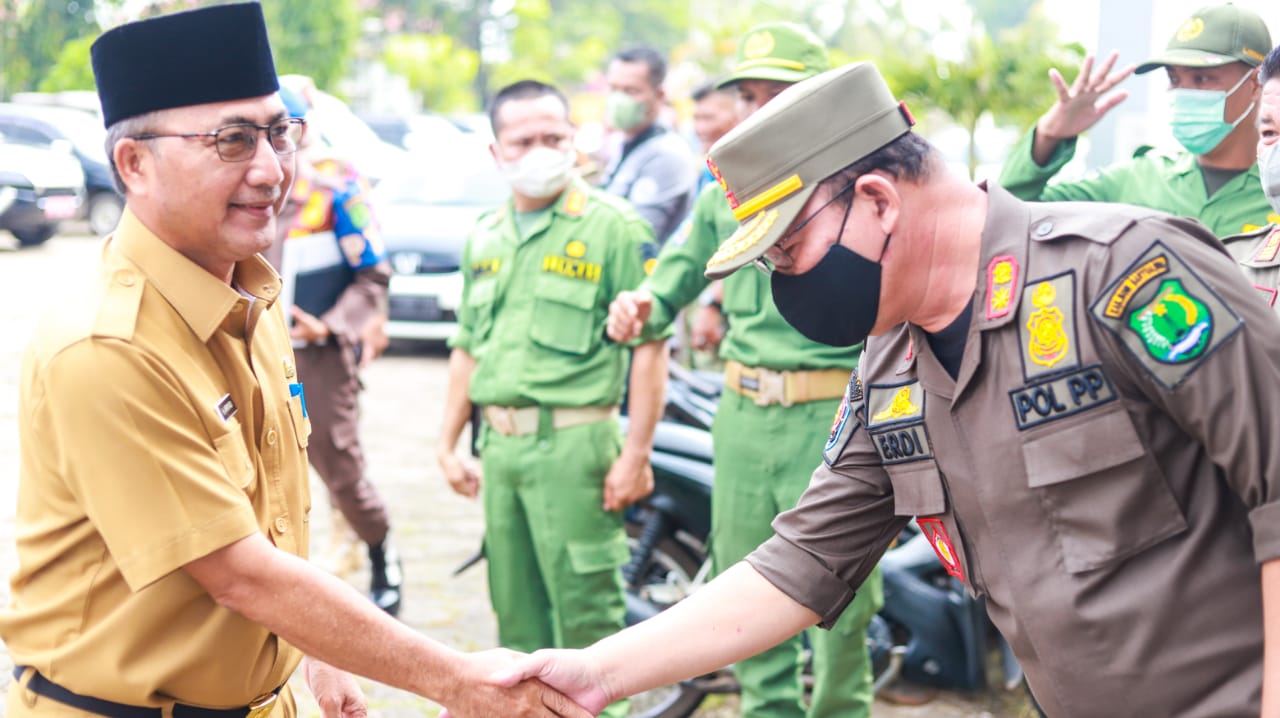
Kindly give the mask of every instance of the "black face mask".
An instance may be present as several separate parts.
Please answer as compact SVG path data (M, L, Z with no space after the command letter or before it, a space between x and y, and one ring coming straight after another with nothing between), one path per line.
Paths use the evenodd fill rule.
M836 347L850 347L866 340L877 319L881 282L881 265L865 258L837 242L829 248L825 256L808 272L797 275L787 275L776 271L771 274L771 288L774 301L784 319L801 334L812 341Z

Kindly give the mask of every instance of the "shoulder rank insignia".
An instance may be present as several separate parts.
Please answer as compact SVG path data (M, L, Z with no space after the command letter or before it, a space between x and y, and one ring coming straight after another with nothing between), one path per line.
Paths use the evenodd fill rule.
M571 189L565 201L563 210L566 215L576 217L581 215L585 209L587 198L585 193L577 189Z
M1275 261L1280 252L1280 225L1269 233L1264 242L1263 241L1250 261L1262 263L1267 263Z
M1093 304L1091 311L1102 324L1118 336L1137 361L1158 381L1168 389L1174 389L1202 363L1205 358L1237 331L1243 322L1231 309L1196 273L1162 242L1156 240L1120 278L1106 289Z
M989 263L987 275L987 309L985 319L990 320L1004 317L1010 312L1012 305L1012 294L1018 275L1018 266L1015 258L1011 255L995 256Z

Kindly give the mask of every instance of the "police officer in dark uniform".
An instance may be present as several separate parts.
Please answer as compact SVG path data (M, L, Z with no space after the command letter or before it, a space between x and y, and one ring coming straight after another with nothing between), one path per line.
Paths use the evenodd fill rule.
M773 298L788 321L812 339L842 346L866 339L866 348L811 483L797 507L776 519L774 538L676 608L578 653L553 651L525 659L502 680L538 676L591 710L620 695L695 675L761 650L811 623L832 626L897 533L915 516L943 566L981 597L1021 663L1036 697L1051 716L1271 716L1280 714L1280 678L1264 678L1263 649L1280 635L1280 411L1280 326L1216 239L1197 222L1131 206L1066 203L1027 204L1003 190L950 177L938 152L910 130L913 121L870 63L849 65L796 85L722 139L711 151L733 202L754 210L708 265L708 275L722 276L754 262L771 273Z

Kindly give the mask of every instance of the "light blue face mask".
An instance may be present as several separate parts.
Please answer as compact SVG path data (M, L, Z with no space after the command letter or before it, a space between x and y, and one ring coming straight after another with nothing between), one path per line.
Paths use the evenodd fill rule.
M1173 135L1186 150L1195 155L1204 155L1216 148L1249 114L1256 103L1251 103L1238 118L1231 122L1224 121L1226 100L1254 75L1252 71L1243 76L1237 84L1228 91L1187 89L1179 88L1170 90L1170 99L1173 115L1171 125Z

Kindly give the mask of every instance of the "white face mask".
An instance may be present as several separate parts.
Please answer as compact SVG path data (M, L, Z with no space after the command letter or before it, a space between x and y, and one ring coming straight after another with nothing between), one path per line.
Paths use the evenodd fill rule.
M539 145L531 149L518 159L512 162L499 162L500 170L516 193L532 199L546 199L554 196L564 189L572 178L575 157L572 151L562 151Z
M1280 142L1268 146L1259 154L1258 161L1262 186L1265 194L1275 212L1280 213Z

